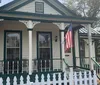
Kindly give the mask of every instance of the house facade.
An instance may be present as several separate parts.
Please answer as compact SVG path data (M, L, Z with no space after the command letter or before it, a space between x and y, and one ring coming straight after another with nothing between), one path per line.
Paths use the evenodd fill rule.
M0 46L0 72L6 74L21 73L26 72L30 74L34 72L41 72L60 71L65 71L66 67L67 67L66 63L66 61L69 66L77 66L76 61L77 63L76 57L80 57L79 50L79 35L77 27L81 25L83 25L86 29L91 28L90 24L91 24L95 21L94 19L86 18L81 17L74 13L59 2L60 1L54 0L15 0L5 5L0 8L0 41L1 39ZM70 51L70 52L65 53L64 48L64 35L65 29L66 27L67 29L71 22L73 26L73 37L74 43L73 41L74 46ZM80 64L81 63L77 64L80 65Z
M76 56L76 61L80 61L75 64L77 65L76 66L80 65L79 66L82 67L89 68L89 62L90 64L89 59L89 43L88 34L88 30L85 28L83 27L79 29L78 32L79 40L78 38L79 42L79 56L80 57ZM99 49L100 42L99 44L100 38L100 33L97 31L93 29L91 29L91 35L92 45L91 43L92 50L92 54L91 52L92 56L91 56L98 64L100 60L99 55L100 52ZM78 63L80 62L80 64Z

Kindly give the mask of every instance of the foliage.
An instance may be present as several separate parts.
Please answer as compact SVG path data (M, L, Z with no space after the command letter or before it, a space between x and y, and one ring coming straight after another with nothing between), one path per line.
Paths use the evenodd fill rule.
M100 0L65 0L65 6L66 6L75 11L81 15L85 17L97 17L99 15L100 11Z
M65 6L66 6L74 11L78 14L82 16L83 17L90 17L95 18L100 17L100 0L64 0L64 2ZM96 25L100 23L98 23L98 22L94 24ZM100 26L99 24L98 26Z

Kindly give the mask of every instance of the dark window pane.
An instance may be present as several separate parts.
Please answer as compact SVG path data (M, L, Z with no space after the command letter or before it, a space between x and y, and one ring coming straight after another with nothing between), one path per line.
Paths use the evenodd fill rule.
M41 48L39 49L40 53L40 59L50 59L50 48Z
M13 59L14 60L19 59L19 48L7 48L7 59L9 60Z
M50 47L50 43L51 39L50 41L50 35L48 34L39 34L39 47Z
M19 33L7 33L6 36L7 40L6 44L7 42L7 47L19 47L20 40L20 36Z
M7 32L6 37L6 50L7 54L6 55L7 59L19 59L19 54L20 56L19 50L20 52L19 48L20 50L20 43L19 45L20 41L20 34L15 32Z
M81 57L85 57L85 44L84 40L80 39L80 55Z
M44 11L44 3L42 2L36 2L35 5L35 12L38 13L43 13Z

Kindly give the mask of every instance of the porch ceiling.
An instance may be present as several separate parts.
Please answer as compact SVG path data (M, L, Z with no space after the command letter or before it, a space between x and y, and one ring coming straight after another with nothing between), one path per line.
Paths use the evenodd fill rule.
M70 22L75 23L86 24L93 23L93 22L97 20L95 19L96 20L89 18L84 18L72 17L66 16L56 15L42 14L29 13L23 12L19 12L5 11L0 11L0 17L1 19L10 20L31 20L45 22L65 22L70 23Z
M80 30L79 28L79 33L83 34L81 33L86 34L88 33L88 30L85 28L81 28ZM92 33L92 34L97 35L99 35L100 37L100 33L97 31L93 29L91 29Z

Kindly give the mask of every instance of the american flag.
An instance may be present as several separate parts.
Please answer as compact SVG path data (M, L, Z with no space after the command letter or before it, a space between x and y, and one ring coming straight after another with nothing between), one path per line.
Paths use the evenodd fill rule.
M73 47L72 34L72 25L71 23L66 34L65 35L65 51L68 51L69 49L69 48Z

